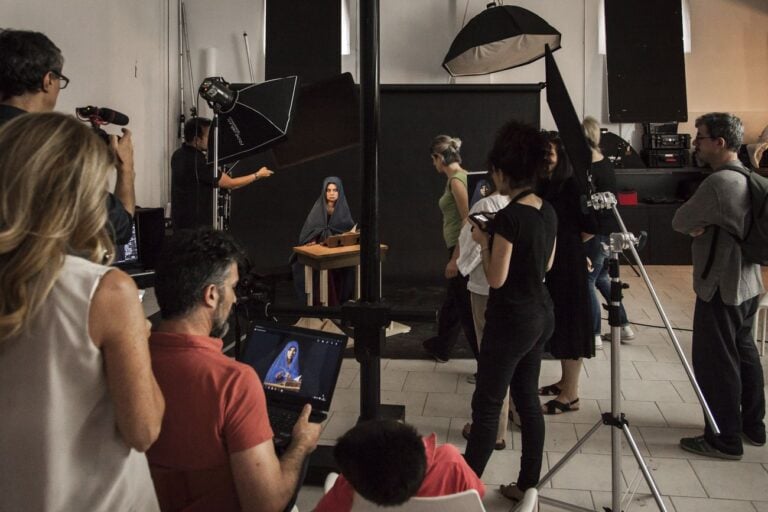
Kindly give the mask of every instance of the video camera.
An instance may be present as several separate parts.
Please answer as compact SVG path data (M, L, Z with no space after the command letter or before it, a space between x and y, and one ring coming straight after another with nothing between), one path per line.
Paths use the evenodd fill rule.
M109 134L100 127L107 124L114 124L120 126L124 126L129 123L129 119L126 115L114 110L107 108L101 108L93 106L82 107L76 108L76 114L79 119L90 123L94 131L105 143L109 144Z

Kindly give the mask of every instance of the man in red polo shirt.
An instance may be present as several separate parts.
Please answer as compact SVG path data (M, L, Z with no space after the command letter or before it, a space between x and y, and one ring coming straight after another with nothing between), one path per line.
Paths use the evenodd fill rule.
M315 512L347 512L351 510L355 492L367 500L383 507L400 505L412 497L432 497L449 495L475 488L482 498L486 487L467 464L455 446L448 444L437 446L435 434L421 438L413 427L394 420L376 420L358 424L339 439L334 450L334 455L341 471L341 475L315 508Z
M241 253L234 241L226 234L208 229L193 231L181 231L168 242L157 268L155 289L162 320L149 339L153 369L166 401L166 409L159 438L147 453L157 494L162 510L207 511L282 511L295 499L305 458L315 448L320 430L320 425L308 422L310 406L306 406L294 428L292 442L280 459L275 453L262 384L254 370L223 355L221 338L226 330L228 317L235 299L235 287L239 279L237 266Z

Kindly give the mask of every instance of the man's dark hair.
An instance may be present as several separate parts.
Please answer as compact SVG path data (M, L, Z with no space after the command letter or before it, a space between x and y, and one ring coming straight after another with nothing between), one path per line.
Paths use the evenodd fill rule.
M743 141L744 130L741 120L733 114L716 112L712 113L708 113L696 119L695 125L697 128L703 125L707 127L710 137L715 138L723 138L726 144L727 149L734 151L738 151Z
M414 428L394 420L375 420L361 423L350 430L339 439L333 451L341 472L358 494L371 502L384 506L392 506L402 504L416 494L423 482L426 471L426 454L423 441Z
M0 102L16 96L20 96L29 92L36 92L41 90L43 77L50 71L61 73L64 61L61 51L49 38L39 32L6 29L0 32Z
M155 287L156 296L163 320L177 318L191 311L201 301L204 288L211 284L222 287L228 275L229 268L232 263L240 264L244 258L241 249L231 236L226 233L207 228L192 230L181 230L165 242L156 268Z
M498 132L493 146L487 158L489 166L498 169L507 179L510 185L514 187L532 185L536 180L546 169L549 150L549 142L546 135L532 126L515 121L511 121L502 126Z
M195 137L202 137L204 129L210 127L212 122L209 118L196 117L187 121L184 126L184 138L185 142L190 143L193 141Z

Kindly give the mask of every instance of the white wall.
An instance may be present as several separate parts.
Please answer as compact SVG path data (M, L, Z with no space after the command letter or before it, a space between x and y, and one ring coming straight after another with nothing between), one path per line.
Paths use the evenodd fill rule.
M74 107L89 104L111 107L129 114L136 141L138 203L147 206L162 206L168 198L168 159L177 144L178 94L177 0L114 2L102 0L70 0L55 2L48 0L0 0L1 26L44 31L64 52L66 59L64 72L73 82L60 96L58 110L72 113ZM746 122L748 139L754 139L768 121L768 94L764 91L768 78L768 3L764 0L691 0L693 52L685 58L690 119L703 112L720 109L737 112ZM449 77L440 64L462 23L467 5L467 20L485 8L485 0L381 0L381 83L449 83ZM604 57L597 54L597 12L599 0L518 0L514 3L539 14L563 34L562 49L554 53L578 115L592 115L626 138L633 138L635 125L609 125L605 89ZM263 28L264 0L228 0L224 2L186 0L192 63L196 85L186 89L187 106L204 74L203 49L217 48L216 72L232 82L250 81L242 34L248 32L257 81L264 78ZM545 80L543 60L523 67L487 76L457 79L456 83L537 83ZM342 59L342 69L354 72L358 61L356 0L350 0L353 52ZM554 128L554 123L542 97L542 128ZM682 129L692 131L691 122Z
M165 2L111 2L96 0L71 0L55 2L40 0L0 0L0 27L43 31L63 52L65 59L63 71L71 80L69 87L60 94L57 106L58 111L74 114L75 107L89 105L112 108L128 115L135 140L135 154L137 174L138 203L143 206L159 206L167 195L165 158L159 158L167 152L168 112L166 107L169 90L167 48L167 8ZM120 133L116 127L106 127L110 133Z

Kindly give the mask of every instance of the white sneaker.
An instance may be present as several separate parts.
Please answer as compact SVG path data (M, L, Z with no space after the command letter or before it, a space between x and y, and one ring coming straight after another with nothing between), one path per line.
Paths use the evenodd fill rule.
M597 350L602 350L603 346L603 341L600 335L596 335L594 336L595 348Z
M621 337L622 341L629 341L634 339L635 338L635 334L633 330L629 324L628 324L621 327Z

